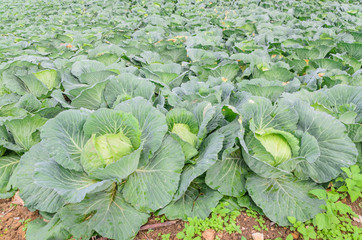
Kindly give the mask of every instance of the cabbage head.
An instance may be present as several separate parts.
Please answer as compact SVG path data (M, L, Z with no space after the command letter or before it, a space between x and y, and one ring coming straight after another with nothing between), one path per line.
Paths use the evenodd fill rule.
M81 156L81 162L84 168L88 172L92 172L99 168L104 168L110 164L115 162L124 156L129 154L135 150L131 143L130 139L121 132L115 134L106 134L99 136L93 135L87 142L84 147Z

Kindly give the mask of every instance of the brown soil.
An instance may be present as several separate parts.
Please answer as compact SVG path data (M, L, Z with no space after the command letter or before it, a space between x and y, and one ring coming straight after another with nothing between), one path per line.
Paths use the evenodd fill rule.
M25 239L26 223L30 221L29 219L33 220L39 216L38 212L30 212L27 208L17 204L12 203L12 199L0 199L0 240L21 240Z
M284 227L277 226L276 224L272 222L268 219L264 218L268 231L259 231L255 230L253 226L259 226L258 222L252 217L247 216L246 212L241 212L240 216L237 219L237 223L240 227L242 231L242 234L237 233L229 234L225 232L218 232L217 235L220 239L225 240L240 240L241 236L243 236L248 239L252 239L252 234L255 233L260 232L264 234L264 239L274 239L278 237L284 238L293 232ZM177 223L171 226L164 227L152 230L140 231L134 240L152 240L161 239L160 235L165 234L170 234L170 239L177 240L176 235L178 232L182 231L184 225L184 221L178 221ZM158 222L152 217L147 224L152 224ZM293 233L296 237L295 239L298 239L299 234Z
M40 216L37 212L30 212L27 208L20 205L13 204L13 199L8 199L4 200L0 199L0 240L25 240L25 227L26 223L22 222L27 219L34 219ZM242 231L242 234L235 233L231 235L225 232L218 232L217 235L221 240L240 240L241 236L243 236L247 239L252 239L252 234L258 232L264 233L264 239L274 239L278 237L286 238L289 234L293 235L294 239L301 239L297 232L293 232L286 228L278 226L269 220L265 218L265 224L269 231L258 231L254 229L254 226L260 226L253 217L249 217L245 212L241 212L240 216L237 218L237 222ZM134 240L162 240L161 235L170 234L170 240L176 240L176 234L182 230L185 223L182 221L176 221L176 223L168 226L147 230L140 231ZM355 213L362 216L362 200L361 198L352 203L347 198L341 201L351 206ZM148 222L147 225L159 223L155 217L151 217ZM362 223L354 221L352 222L356 225L362 228ZM106 238L93 238L91 239L104 240L109 240Z

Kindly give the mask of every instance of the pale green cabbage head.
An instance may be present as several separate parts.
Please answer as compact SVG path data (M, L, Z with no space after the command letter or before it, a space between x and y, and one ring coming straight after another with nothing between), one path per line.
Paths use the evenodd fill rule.
M278 134L268 134L264 135L256 136L257 138L264 147L266 151L268 151L274 158L274 166L284 162L291 158L292 157L292 153L291 148L286 139L282 136Z
M97 136L94 133L92 136L87 142L84 147L81 156L81 162L84 168L88 172L92 172L99 168L103 168L112 163L118 161L122 157L129 154L134 151L132 144L129 138L125 136L122 132L115 134L108 134Z
M270 128L260 129L256 131L254 136L249 135L247 142L249 142L250 148L253 153L262 161L266 162L273 166L277 166L298 155L299 147L299 140L292 134L288 132Z

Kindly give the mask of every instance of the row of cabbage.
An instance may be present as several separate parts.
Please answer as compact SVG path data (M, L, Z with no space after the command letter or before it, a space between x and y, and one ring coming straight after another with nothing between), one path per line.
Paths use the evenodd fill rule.
M132 239L152 213L163 214L169 219L205 218L220 201L228 201L231 205L256 209L281 226L289 224L287 217L293 216L300 221L306 221L323 210L318 207L324 203L308 194L311 189L324 188L342 173L341 168L361 163L362 133L362 56L361 7L345 1L335 1L327 5L314 1L90 1L67 1L68 5L50 1L33 0L25 3L15 1L0 10L2 21L14 23L1 26L0 53L0 149L0 197L9 198L18 190L29 210L38 210L48 222L38 219L29 226L27 239L67 239L72 236L77 239L87 239L96 234L114 239Z

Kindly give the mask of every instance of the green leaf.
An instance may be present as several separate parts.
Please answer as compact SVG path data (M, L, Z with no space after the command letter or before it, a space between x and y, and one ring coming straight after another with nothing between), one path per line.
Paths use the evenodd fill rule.
M331 59L317 59L310 62L310 64L316 68L320 68L324 69L328 71L329 70L339 69L341 70L343 69L343 65L339 62L335 61Z
M317 139L311 135L307 132L304 132L302 136L301 142L300 155L300 156L304 156L309 163L312 163L316 161L320 156L320 151Z
M220 65L215 68L210 69L210 73L209 75L214 77L218 77L222 78L224 82L227 81L232 81L236 76L239 70L240 70L238 64L235 62L232 63Z
M348 167L356 163L357 159L357 150L354 144L347 135L345 126L335 118L325 113L315 111L312 107L309 107L307 103L298 102L295 107L300 117L298 124L299 128L304 132L306 132L317 139L320 155L318 159L313 162L305 161L302 162L297 166L296 171L307 175L316 182L320 183L327 182L337 177L341 172L341 167Z
M168 219L177 219L179 218L185 220L196 217L204 219L208 217L210 213L212 208L215 208L222 196L219 192L211 189L204 184L199 185L197 184L192 184L183 194L177 201L171 203L160 211L160 214L165 214Z
M43 162L50 162L50 155L45 146L43 142L39 142L41 143L35 145L27 152L21 157L19 165L16 171L17 172L12 175L15 180L15 184L20 190L20 196L24 201L26 207L33 211L37 209L43 211L52 213L57 211L61 207L65 204L64 200L57 192L50 188L45 188L38 185L34 182L33 176L36 168L37 168L36 164Z
M42 106L42 103L32 94L28 93L21 97L19 100L15 105L15 107L20 108L22 108L29 112L35 112L39 110Z
M268 218L282 226L291 225L286 217L290 216L294 217L299 221L303 222L312 218L322 210L318 207L324 203L324 201L312 198L308 194L310 190L317 188L317 186L313 182L305 181L299 181L292 177L268 178L263 178L253 174L252 176L248 177L246 183L246 187L253 201L261 208ZM272 202L279 203L277 204L269 204Z
M207 137L203 142L201 146L199 151L199 155L197 159L195 159L196 163L194 165L190 164L186 165L181 175L181 177L178 191L176 193L174 199L175 200L179 199L184 193L187 189L192 181L199 176L205 172L216 162L218 158L218 154L222 147L224 136L217 132L215 132Z
M87 73L101 71L106 69L105 65L102 63L97 61L91 60L80 60L82 61L78 61L73 64L71 69L71 73L78 78L80 78L82 74Z
M35 73L34 72L34 76L42 82L48 89L49 90L51 90L55 88L60 84L60 80L57 75L57 71L52 69L47 69L49 70L45 70Z
M267 80L272 81L276 81L286 82L294 78L294 74L292 73L287 69L278 67L275 67L270 70L265 71L261 71L254 77L259 78L264 78Z
M107 81L103 81L95 84L92 86L81 91L77 97L72 100L71 106L75 107L76 108L85 108L93 110L95 110L101 107L101 104L105 102L103 91L107 83Z
M40 97L47 94L49 90L46 85L39 80L34 74L27 74L29 75L19 76L18 76L24 84L25 86L26 92L31 93L37 97Z
M137 209L144 212L147 211L154 211L167 205L171 200L178 187L181 172L184 165L184 158L180 145L168 135L163 142L161 148L157 151L155 153L146 166L137 169L134 173L130 175L126 183L122 192L125 200L133 205Z
M286 238L285 240L293 240L294 239L292 234L289 234Z
M253 95L255 96L259 96L267 98L274 102L277 100L284 91L285 87L284 87L282 82L278 81L270 81L263 79L252 79L248 81L246 80L245 80L240 83L237 84L238 87L240 91L245 91L249 92Z
M29 150L32 146L40 141L39 135L37 131L38 129L44 125L47 120L43 118L38 115L33 115L35 116L28 116L22 119L15 119L5 122L5 125L7 128L11 133L14 139L16 144L22 148L24 152L25 151Z
M319 230L326 229L330 228L330 224L331 224L329 220L328 215L324 213L321 213L317 214L313 220L314 225L316 225L317 226Z
M105 167L104 168L100 168L92 169L92 171L88 171L91 178L96 179L109 180L114 179L112 180L117 180L120 182L136 170L139 163L140 155L142 151L142 147L141 147L129 154L122 157L115 162L113 162L109 164ZM84 160L84 164L83 165L85 169L87 164L87 160Z
M178 239L182 239L185 238L185 234L182 232L178 232L176 235L176 236Z
M12 175L19 162L20 158L19 156L15 155L9 155L1 157L0 158L0 192L5 192L11 189L7 189L10 178Z
M146 100L150 100L154 93L156 87L152 83L145 79L137 77L133 75L128 73L123 74L118 76L110 79L105 89L104 95L109 107L116 105L121 102L128 100L131 98L138 96L145 98Z
M83 200L86 194L91 192L97 188L101 188L110 184L108 181L98 181L90 178L83 172L79 172L72 170L66 169L54 162L46 162L38 163L34 175L34 181L36 184L45 188L52 188L59 194L68 202L73 203L79 202Z
M310 60L318 58L320 54L319 50L316 48L307 49L305 48L299 48L295 49L295 52L298 57L298 58L303 60L306 59Z
M109 192L101 192L88 195L86 199L79 203L74 204L70 204L61 209L59 213L64 226L75 238L80 239L78 238L89 239L94 230L102 236L113 239L123 239L125 240L134 238L142 225L146 223L149 215L144 213L139 212L130 205L122 198L120 193L116 190L113 190Z
M318 199L324 200L327 199L327 195L325 190L323 189L314 189L309 192L309 193L314 195L318 197Z
M63 228L61 220L60 220L58 215L56 215L48 222L46 222L39 218L36 219L29 223L28 226L26 233L26 239L31 240L38 240L59 239L69 239L71 236L71 234Z
M240 108L241 115L243 118L243 122L248 122L252 123L251 130L254 129L253 131L259 130L267 128L273 128L279 130L288 131L288 132L296 130L296 125L298 121L298 115L296 111L289 106L283 102L277 105L273 106L270 100L262 97L250 97L245 104L242 104ZM249 121L252 120L252 122Z
M89 85L93 85L99 83L99 82L103 82L111 76L117 75L114 72L106 70L102 71L98 71L94 72L82 73L80 77L79 78L80 82L85 83Z
M240 150L233 148L224 150L222 160L218 160L214 165L212 165L206 173L205 181L208 186L215 190L217 190L224 195L232 196L237 197L245 193L245 181L244 176L245 170L243 170L242 161Z
M80 166L80 161L82 150L84 145L88 139L85 135L83 131L83 126L90 113L88 111L80 110L69 110L61 113L57 116L46 123L41 130L41 137L44 141L45 146L49 151L50 155L54 160L65 168L81 171L84 169Z
M177 135L173 133L170 133L170 134L180 145L182 149L183 153L185 156L185 160L186 162L197 155L198 153L197 149L190 144L191 143L186 142L183 140Z
M349 55L359 60L362 58L362 44L360 43L338 43L338 49L339 49L344 52L345 52Z
M293 225L296 223L296 218L291 216L288 216L287 218L289 222Z

